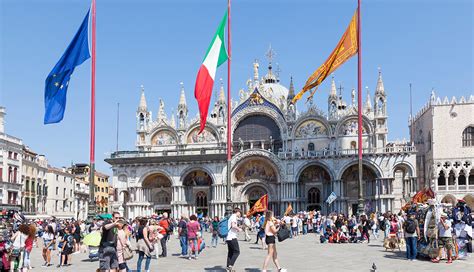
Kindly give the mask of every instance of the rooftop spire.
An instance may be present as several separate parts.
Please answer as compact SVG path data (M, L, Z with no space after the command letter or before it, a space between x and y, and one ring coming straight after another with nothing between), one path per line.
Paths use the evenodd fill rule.
M337 98L337 90L334 78L334 74L332 77L331 84L330 97L333 98Z
M147 111L147 105L144 91L144 87L143 85L139 86L141 87L141 95L140 99L139 106L138 110L141 111Z
M182 82L180 82L181 90L179 102L179 106L180 105L186 106L186 100L184 88L184 83Z
M367 89L367 95L365 107L366 112L370 112L372 109L371 101L370 92L368 88Z
M222 78L220 78L220 88L218 100L218 103L223 104L225 104L226 103L224 87Z
M287 97L290 97L291 95L292 99L295 95L294 85L292 75L290 78L289 96Z
M384 86L381 72L381 68L379 66L378 71L379 72L378 79L376 89L376 94L385 95Z

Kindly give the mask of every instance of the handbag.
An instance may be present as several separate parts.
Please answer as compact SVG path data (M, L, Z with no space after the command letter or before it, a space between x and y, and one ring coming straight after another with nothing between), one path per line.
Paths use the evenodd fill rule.
M290 232L285 226L281 226L278 231L277 234L278 241L281 242L289 238L290 236Z
M119 239L120 244L121 242L122 247L123 257L125 261L129 260L133 258L134 254L131 248L127 245L123 245L122 241Z

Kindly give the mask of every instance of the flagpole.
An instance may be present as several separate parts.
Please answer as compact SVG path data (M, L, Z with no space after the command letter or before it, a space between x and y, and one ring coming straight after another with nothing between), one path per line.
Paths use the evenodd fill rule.
M231 0L228 0L228 18L227 16L228 37L227 41L228 55L227 68L228 66L227 83L227 172L226 195L226 201L227 203L226 212L229 216L232 209L230 204L231 200L231 161L232 153L231 131L232 127L231 122L231 65L232 56L231 58Z
M92 16L91 24L92 28L92 40L91 53L92 57L91 66L91 108L90 131L90 157L89 190L90 198L88 216L90 217L94 217L96 213L95 190L94 182L95 178L95 78L96 56L96 1L92 0L91 14Z
M358 0L357 19L357 25L358 33L357 31L358 51L358 171L359 175L358 186L358 214L360 215L364 213L363 183L363 166L362 162L363 158L362 154L363 150L362 135L362 77L362 57L361 34L361 15L360 17L361 9L361 0Z

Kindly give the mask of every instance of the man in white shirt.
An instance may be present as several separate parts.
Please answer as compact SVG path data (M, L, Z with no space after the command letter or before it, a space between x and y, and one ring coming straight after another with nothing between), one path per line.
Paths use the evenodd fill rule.
M438 257L433 259L432 258L432 262L437 263L440 261L441 256L443 247L446 248L448 261L447 262L448 264L452 263L452 251L454 248L452 236L452 230L451 226L452 224L450 220L448 218L446 213L442 212L441 214L441 218L438 224L439 234L438 244L439 246Z
M246 215L243 215L243 228L245 235L245 241L250 241L251 239L248 233L249 228L250 230L251 224L251 223L249 219Z
M228 220L228 228L229 230L226 238L226 242L228 247L227 264L226 269L228 271L233 271L233 267L237 258L239 257L240 251L238 242L237 238L238 236L238 232L242 231L242 229L238 227L237 221L241 216L241 212L239 208L234 208L233 213Z

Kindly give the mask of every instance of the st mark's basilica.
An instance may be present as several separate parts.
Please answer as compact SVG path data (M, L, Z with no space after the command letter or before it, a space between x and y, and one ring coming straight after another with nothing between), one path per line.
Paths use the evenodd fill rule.
M246 87L239 92L239 100L232 103L232 128L231 195L232 205L247 211L254 202L264 194L269 194L269 208L277 214L282 214L290 203L295 211L319 209L323 211L339 211L349 214L356 213L358 192L357 151L357 107L355 90L351 90L351 101L345 101L338 91L333 77L327 103L327 114L311 102L294 105L290 103L296 92L291 78L286 88L272 69L271 59L264 76L260 76L259 63L253 63L253 77L246 82ZM200 212L210 216L221 216L225 213L226 201L226 147L227 111L225 92L222 84L216 81L216 102L211 106L207 124L203 133L198 135L199 127L199 117L189 118L188 102L185 90L182 85L176 114L167 117L164 101L160 101L158 113L154 117L147 104L143 87L136 114L136 150L114 152L106 161L113 166L113 182L118 200L113 208L119 210L128 218L147 216L165 211L171 212L171 216L177 217L182 213L190 214ZM388 142L387 97L380 70L373 98L368 93L363 108L363 190L366 212L394 210L399 209L417 189L415 148L404 142ZM337 193L337 198L330 206L324 202L331 192Z

